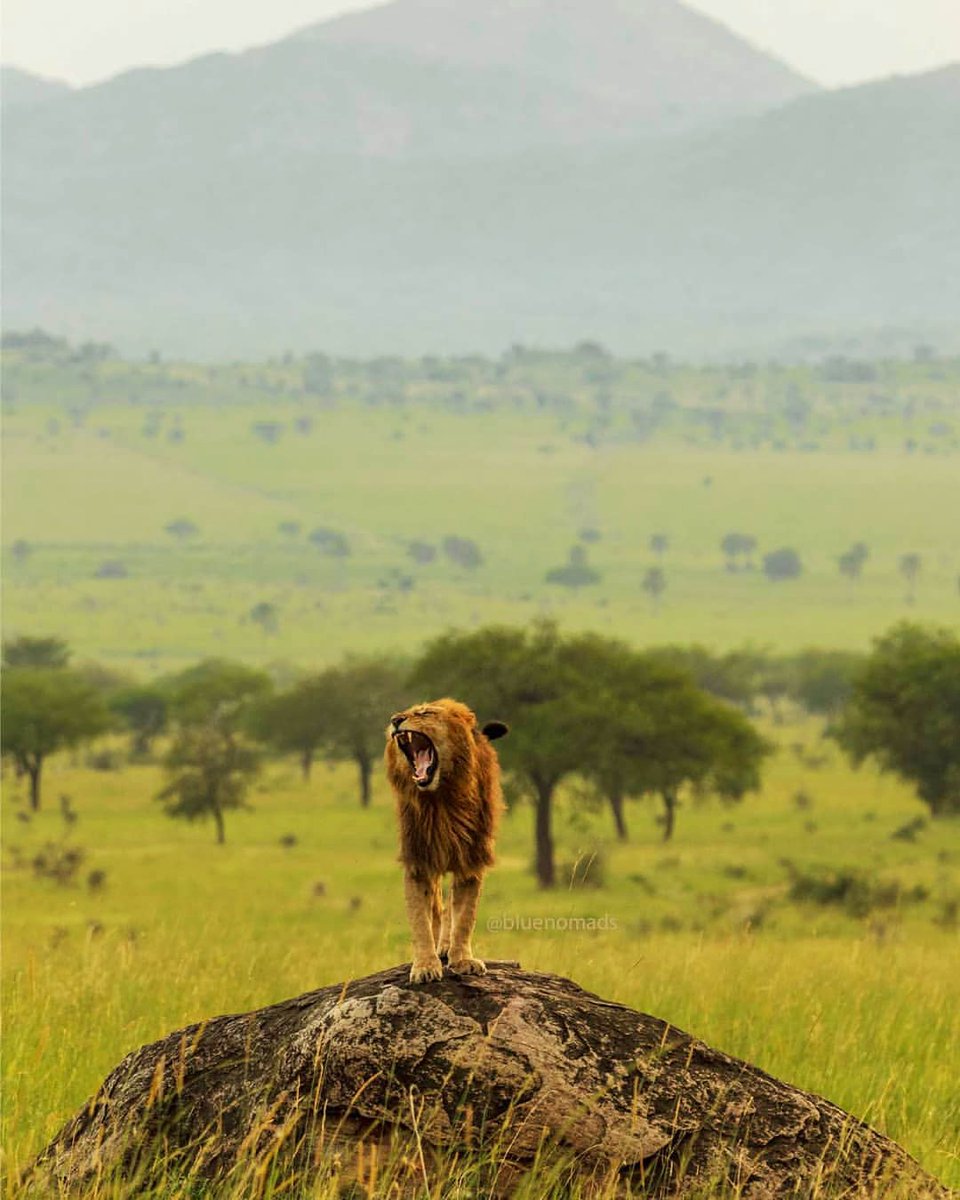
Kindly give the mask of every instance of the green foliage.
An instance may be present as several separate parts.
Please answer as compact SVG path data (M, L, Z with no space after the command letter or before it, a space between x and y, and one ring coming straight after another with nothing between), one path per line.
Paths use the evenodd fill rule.
M799 555L793 548L784 547L773 551L763 556L763 570L766 577L772 581L779 581L799 578L803 570L802 563Z
M109 704L112 711L117 714L131 734L131 751L134 757L142 758L149 755L154 739L167 731L169 700L167 690L156 686L142 685L126 688L111 697Z
M659 607L659 601L667 586L666 577L661 567L652 567L645 572L641 585L642 589L650 596L654 603L655 607Z
M552 887L556 879L551 821L553 795L559 782L572 773L593 781L615 806L625 796L655 793L663 797L668 819L665 835L671 836L678 794L683 787L714 791L731 800L758 786L760 764L769 747L741 715L698 689L689 674L654 655L643 656L617 640L589 634L562 636L554 623L540 622L527 629L488 627L471 634L447 634L429 645L414 671L414 680L433 693L466 696L484 722L489 716L506 721L512 729L500 752L503 763L535 798L537 808L536 867L540 886Z
M317 527L309 534L309 540L323 555L333 558L345 558L350 556L351 550L349 540L342 532L325 527Z
M869 550L865 543L857 542L847 551L838 558L838 566L841 574L851 579L859 579L865 564L869 557Z
M2 752L16 763L17 768L29 775L31 784L31 807L36 811L41 805L40 783L44 762L52 754L64 748L76 746L105 732L109 725L109 715L102 698L95 688L75 672L59 667L16 667L5 670L0 701L0 725L2 729Z
M322 753L330 762L353 761L358 767L361 803L365 806L370 803L372 769L382 754L384 731L390 715L410 700L406 695L406 668L400 661L385 657L347 658L338 666L300 680L287 690L260 702L250 714L248 726L257 737L279 751L298 754L304 778L308 778L316 753Z
M484 562L483 556L478 546L474 540L454 535L444 537L442 545L444 554L456 565L471 571L478 569Z
M834 736L856 764L873 756L883 769L892 771L915 784L919 795L935 817L960 813L960 640L948 629L927 628L904 621L875 643L873 652L854 679L850 702L834 729Z
M4 639L2 651L3 667L8 668L22 667L41 668L67 668L71 655L71 651L66 641L57 637L39 637L21 636L9 641Z
M196 537L199 532L197 525L191 520L187 518L179 518L168 523L165 527L165 531L179 541L184 541Z
M545 574L545 582L549 584L555 584L571 588L576 588L598 584L602 578L599 572L589 566L586 548L583 544L576 544L571 547L569 552L568 563L564 566L552 569Z
M248 707L271 692L273 687L271 679L264 671L225 659L207 659L198 664L164 680L163 685L168 695L171 715L182 725L203 723L215 718L237 725Z
M793 657L793 688L795 697L809 713L831 717L835 717L849 700L853 686L853 682L864 661L864 656L855 652L808 650Z
M225 842L224 812L243 807L250 782L260 769L259 754L239 737L231 724L214 716L202 724L180 727L163 761L169 782L157 795L167 815L193 822L212 817L215 823L218 845Z

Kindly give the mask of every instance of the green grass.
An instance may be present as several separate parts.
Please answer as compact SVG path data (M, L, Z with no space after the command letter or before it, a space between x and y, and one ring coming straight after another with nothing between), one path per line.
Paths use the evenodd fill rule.
M451 625L466 627L492 620L522 622L547 611L569 628L594 628L644 643L699 640L723 649L749 641L788 651L812 644L859 649L903 615L952 624L960 611L960 554L955 515L960 509L960 469L949 437L917 454L903 449L904 418L871 416L867 387L826 406L824 419L840 432L811 453L801 437L745 441L702 435L693 406L645 442L627 434L625 409L595 445L583 440L597 409L589 394L566 408L538 408L522 378L512 386L523 402L519 409L500 393L491 411L451 412L441 399L415 391L399 410L346 391L331 402L247 388L227 404L209 390L166 398L164 430L178 422L186 437L178 443L149 433L152 406L97 391L75 426L45 388L16 403L5 419L4 601L9 632L64 634L81 655L157 671L213 652L248 659L327 663L345 651L414 647ZM762 553L787 544L800 552L805 575L795 582L770 583L760 571L726 572L719 542L732 529L753 534ZM586 526L602 531L589 556L603 581L577 593L543 583ZM414 537L438 544L449 534L472 537L484 551L484 566L470 573L443 560L418 568L406 553ZM668 534L667 590L658 612L640 587L644 572L657 560L647 547L652 533ZM306 538L320 524L344 531L353 549L347 560L324 559ZM871 547L863 578L855 584L839 576L836 557L858 540ZM948 427L954 400L933 394L914 424ZM673 391L701 405L717 386L678 370ZM276 605L280 628L271 635L250 623L249 612L261 600ZM923 556L913 603L897 565L907 551ZM881 425L883 435L872 452L851 452L841 438ZM901 379L889 369L903 404L922 406L924 380ZM179 544L163 528L184 515L200 528L196 540ZM774 373L763 381L764 404L775 413L783 384ZM277 445L263 444L252 428L267 419L283 426ZM98 566L116 559L126 565L127 579L96 579ZM33 548L27 560L15 561L10 548L21 538ZM300 522L296 537L277 531L288 521ZM294 425L306 413L314 424L304 435Z
M531 810L519 803L504 824L497 867L488 879L476 941L480 953L568 976L593 992L660 1016L798 1086L823 1094L897 1139L944 1181L960 1185L960 1019L957 1007L957 931L944 921L960 891L960 825L931 823L910 843L890 835L923 811L905 787L867 771L852 774L828 748L828 761L814 770L786 747L771 766L764 792L732 808L692 802L681 810L675 844L664 847L648 805L631 806L632 841L611 845L609 816L574 790L566 793L557 811L558 858L567 864L603 848L605 886L538 892L528 868L532 846ZM11 1179L127 1051L184 1024L227 1011L242 1011L402 961L408 954L392 813L382 780L371 811L359 810L351 771L321 765L307 785L289 762L273 763L251 797L253 811L229 815L227 846L215 847L211 827L174 823L152 800L160 775L151 765L99 773L65 757L54 762L46 780L45 809L29 824L10 815L25 803L21 785L9 779L4 861L4 1160ZM856 918L841 909L790 902L788 858L796 871L851 868L926 894ZM64 888L36 878L28 865L40 844L66 836L56 802L68 793L80 818L67 837L87 852L76 886ZM607 918L605 930L536 932L487 928L490 921L577 917ZM805 724L779 729L784 741L820 751L815 727ZM104 890L91 894L83 881L95 868L107 872ZM793 797L802 789L811 806L798 808ZM279 844L287 832L299 839L292 849Z

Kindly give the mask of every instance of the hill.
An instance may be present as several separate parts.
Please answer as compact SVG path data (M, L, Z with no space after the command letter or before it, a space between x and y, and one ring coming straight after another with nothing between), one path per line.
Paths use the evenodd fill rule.
M558 0L397 0L385 6L354 13L309 27L294 37L297 42L340 47L360 47L452 64L459 68L494 68L615 104L625 128L635 132L641 124L661 130L714 122L730 114L762 110L817 89L781 61L762 53L717 22L673 0L593 0L590 4Z
M0 94L4 110L27 107L64 96L71 91L71 87L64 82L43 77L10 65L3 65L0 69Z
M955 338L960 312L960 164L960 68L802 98L761 116L744 117L708 134L497 153L446 155L444 141L453 135L439 94L453 78L464 95L473 87L509 107L510 93L486 87L483 78L437 63L410 71L431 122L416 126L425 153L401 158L357 153L365 135L331 120L324 150L306 104L282 137L268 114L286 105L283 92L238 76L239 62L221 56L172 71L141 72L8 117L5 145L5 299L8 327L41 325L77 336L116 341L127 349L225 357L317 348L349 353L497 350L510 343L569 344L590 335L631 353L666 348L692 353L761 351L830 329L838 339L881 329L884 347ZM314 54L309 42L293 40L275 51L298 61ZM371 119L370 129L389 137L389 122ZM334 87L332 74L319 73L317 89ZM387 78L371 60L366 78ZM475 134L487 118L472 107ZM499 116L486 129L496 142Z

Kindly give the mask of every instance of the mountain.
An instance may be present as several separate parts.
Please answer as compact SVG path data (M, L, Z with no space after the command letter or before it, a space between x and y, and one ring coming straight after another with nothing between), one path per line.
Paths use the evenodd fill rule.
M0 99L4 108L8 110L18 107L34 105L66 94L71 91L70 85L63 82L39 76L10 65L2 65L0 69Z
M295 35L296 42L398 53L466 68L495 68L600 100L619 109L635 126L641 121L662 128L676 128L770 107L814 90L815 86L778 60L761 53L714 20L672 0L472 0L398 0L383 7L353 13L308 28Z
M814 86L714 23L671 0L397 0L393 4L315 26L281 42L236 55L213 54L173 68L135 70L28 114L17 112L7 129L15 147L27 143L35 161L149 163L160 156L190 164L190 159L278 152L355 154L388 158L485 156L552 146L588 145L713 125L731 115L760 111L813 90Z
M527 28L584 30L584 12L597 13L598 28L671 18L680 30L691 13L668 0L435 1L399 0L381 10L328 23L242 56L215 55L169 70L137 71L31 108L11 110L5 119L4 304L7 329L39 324L59 333L111 341L131 350L229 357L316 348L348 353L496 350L513 342L568 344L592 336L626 352L756 350L827 330L839 335L896 327L919 340L944 327L960 328L960 163L960 67L838 92L807 92L779 106L720 120L716 114L735 93L718 90L710 122L702 105L686 130L666 135L658 119L642 117L646 84L619 67L613 36L563 73ZM644 44L642 62L677 54L677 76L684 76L692 51L663 35ZM474 32L469 51L447 31L455 22Z

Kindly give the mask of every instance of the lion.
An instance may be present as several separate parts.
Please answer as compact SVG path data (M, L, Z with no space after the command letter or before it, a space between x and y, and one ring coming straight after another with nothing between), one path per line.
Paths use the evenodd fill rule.
M471 944L483 876L494 860L494 841L503 805L498 757L490 742L507 734L507 725L494 721L480 728L473 710L456 700L445 698L397 712L388 724L385 757L387 775L396 797L400 836L400 859L405 869L405 900L415 948L410 978L414 984L442 978L442 955L457 974L484 974L487 966L474 956ZM442 879L449 872L452 876L449 903L444 907Z

